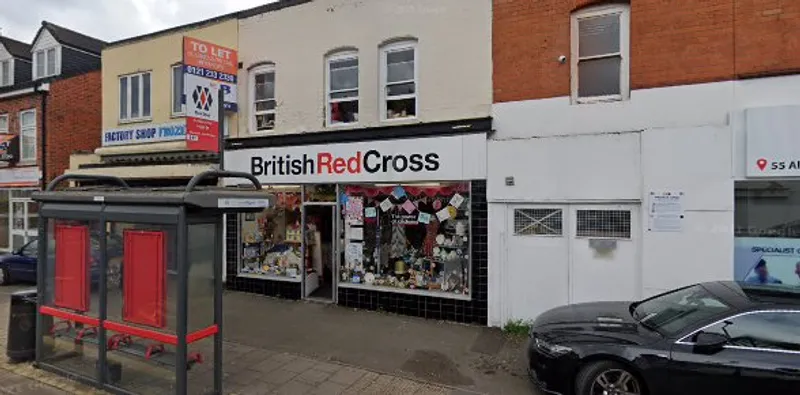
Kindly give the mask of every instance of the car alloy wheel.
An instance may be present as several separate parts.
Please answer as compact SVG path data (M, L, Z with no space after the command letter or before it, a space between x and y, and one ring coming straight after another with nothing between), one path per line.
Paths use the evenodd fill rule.
M590 390L590 395L642 395L641 388L637 379L629 372L623 369L609 369L599 373L595 378Z

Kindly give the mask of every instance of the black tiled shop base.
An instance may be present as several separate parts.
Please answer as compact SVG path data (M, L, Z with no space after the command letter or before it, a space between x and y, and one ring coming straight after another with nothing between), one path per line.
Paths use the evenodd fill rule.
M473 181L471 195L472 275L472 300L468 301L450 299L427 296L376 291L361 289L338 288L338 304L347 307L384 311L433 319L472 323L483 325L487 325L488 285L488 254L487 243L488 239L487 220L486 185L485 181Z
M488 239L487 220L486 185L485 181L473 181L471 194L472 280L472 299L468 301L418 295L394 293L360 289L338 288L338 304L347 307L383 311L432 319L453 321L483 325L487 324L488 286L488 256L487 243ZM237 277L237 234L238 224L235 216L229 215L227 226L227 289L290 299L301 299L300 283L283 282L241 277Z

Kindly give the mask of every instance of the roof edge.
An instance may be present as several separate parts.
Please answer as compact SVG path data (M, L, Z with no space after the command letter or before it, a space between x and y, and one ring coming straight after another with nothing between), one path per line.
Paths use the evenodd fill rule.
M241 19L250 17L261 14L275 11L312 2L314 0L279 0L272 3L267 4L243 10L233 12L190 23L176 26L161 30L141 35L131 37L115 41L108 42L103 50L114 48L147 40L182 31L194 29L217 24L234 19Z

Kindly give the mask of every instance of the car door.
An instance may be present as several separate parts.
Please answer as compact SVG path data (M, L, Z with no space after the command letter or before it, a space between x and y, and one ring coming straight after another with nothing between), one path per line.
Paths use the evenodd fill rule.
M16 279L28 282L36 282L36 277L38 261L37 259L38 253L38 243L36 239L34 239L23 247L20 252L15 261L16 270L15 271Z
M718 334L728 338L727 344L718 352L708 355L695 352L693 341L695 334L689 335L674 344L671 356L670 379L675 393L690 394L724 393L730 395L781 394L796 392L800 385L800 330L800 312L791 310L764 310L739 314L720 321L701 330L702 332Z

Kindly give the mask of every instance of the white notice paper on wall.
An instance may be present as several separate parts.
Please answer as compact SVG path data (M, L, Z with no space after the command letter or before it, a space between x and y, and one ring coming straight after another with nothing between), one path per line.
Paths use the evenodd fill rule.
M684 192L650 192L648 206L648 216L649 218L648 231L657 232L681 232L683 228L684 213L683 208L683 204Z

